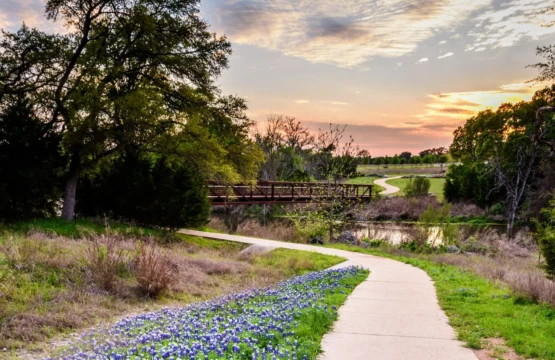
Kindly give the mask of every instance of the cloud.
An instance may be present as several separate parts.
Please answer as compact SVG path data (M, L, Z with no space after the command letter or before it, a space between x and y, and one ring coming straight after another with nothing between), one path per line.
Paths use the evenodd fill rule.
M417 116L418 118L432 120L443 119L462 120L466 119L480 111L490 108L494 109L498 108L501 104L508 102L516 102L524 100L530 100L535 92L542 86L540 85L532 86L522 83L513 83L515 84L501 85L498 89L492 90L461 92L454 92L434 94L427 95L431 100L427 105L427 109L425 113Z
M308 100L296 100L295 103L298 104L306 104L311 102Z
M21 27L24 21L27 26L39 28L41 30L49 32L65 32L68 30L63 27L63 23L60 21L55 22L46 19L44 12L45 2L41 0L9 0L7 1L0 1L0 29L11 31L14 31Z
M426 58L422 58L416 63L421 63L428 62L429 60L429 59L425 57Z
M447 43L447 41L445 40L441 40L443 41L439 41L438 44L439 45L443 45Z
M229 0L216 7L216 28L224 31L234 43L254 45L263 48L278 51L287 55L303 58L311 62L332 64L342 67L354 67L363 63L374 57L398 57L414 51L419 43L432 37L442 30L449 30L463 23L471 13L489 4L491 0L433 0L418 2L410 2L403 0L380 1L376 0L364 0L341 2L334 0L305 1L293 0L272 1L264 0Z
M449 52L445 54L438 57L438 59L442 59L453 56L455 54L451 52Z
M542 0L510 0L497 5L477 16L474 20L477 26L472 30L468 34L472 41L467 46L466 51L482 51L487 49L513 46L523 39L528 38L532 40L536 40L545 35L551 34L555 33L555 26L547 27L546 25L555 21L555 12L551 11L545 11L548 6L548 1Z

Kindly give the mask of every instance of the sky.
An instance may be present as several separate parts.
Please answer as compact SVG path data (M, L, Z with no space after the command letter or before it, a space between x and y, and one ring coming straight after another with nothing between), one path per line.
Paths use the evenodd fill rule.
M246 98L249 106L248 114L263 128L268 114L280 114L296 117L313 131L328 128L330 124L348 124L346 134L352 135L360 148L368 149L373 156L391 155L405 151L416 153L427 148L451 145L453 130L478 111L488 108L496 108L503 102L529 100L535 91L545 85L527 83L537 75L537 70L525 67L542 60L535 55L537 46L555 44L555 27L544 26L555 20L555 12L541 13L546 7L555 5L554 0L344 0L204 0L201 4L201 14L209 23L213 32L228 36L233 49L229 67L217 81L224 94L233 94ZM15 30L23 23L46 30L55 30L63 24L52 24L43 17L43 0L0 0L0 29Z

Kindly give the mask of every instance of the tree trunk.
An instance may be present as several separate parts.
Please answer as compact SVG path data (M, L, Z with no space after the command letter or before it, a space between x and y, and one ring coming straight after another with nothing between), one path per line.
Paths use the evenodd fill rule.
M76 195L77 188L79 177L79 170L73 170L70 175L66 183L65 188L63 204L62 212L61 217L66 220L73 220L75 215Z
M509 240L513 238L514 234L514 224L516 216L516 209L509 209L508 213L507 224L507 236Z

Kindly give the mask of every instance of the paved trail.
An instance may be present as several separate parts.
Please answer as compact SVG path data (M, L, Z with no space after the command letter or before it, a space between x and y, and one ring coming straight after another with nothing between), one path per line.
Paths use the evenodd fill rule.
M370 277L356 288L339 311L339 318L332 331L325 336L322 343L323 351L322 360L476 360L474 353L455 339L455 333L448 323L448 319L438 304L434 284L424 271L412 266L386 258L321 247L245 237L188 230L181 230L182 233L215 239L309 251L332 255L336 255L349 259L336 267L354 265L363 266L371 271Z
M402 177L403 176L395 176L397 177L383 178L374 180L374 184L384 187L385 189L384 191L380 192L380 195L384 195L387 196L397 192L401 189L397 187L386 183L386 181L394 179L398 179Z

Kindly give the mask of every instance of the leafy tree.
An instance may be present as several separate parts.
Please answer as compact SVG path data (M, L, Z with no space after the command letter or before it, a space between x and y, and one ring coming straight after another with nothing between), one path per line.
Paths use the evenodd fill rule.
M382 157L378 157L373 159L373 163L376 164L378 169L379 169L379 166L383 163L383 159Z
M28 100L17 96L0 116L0 218L11 220L15 219L37 217L55 214L56 202L60 198L64 160L59 151L60 136L38 120Z
M46 15L51 20L63 19L69 31L62 35L48 35L24 27L15 34L7 33L0 52L0 107L5 108L4 98L23 91L35 107L41 121L62 135L62 151L68 161L62 215L66 220L73 217L79 178L94 171L99 162L129 150L171 154L177 157L186 157L208 177L237 181L255 174L260 156L256 146L247 138L250 122L244 114L245 104L242 99L220 96L214 80L228 64L227 58L231 51L228 41L209 32L207 23L199 17L198 0L67 0L47 0Z
M542 159L553 156L555 149L555 129L553 116L549 113L555 109L548 105L554 98L555 86L537 92L531 102L522 102L515 104L504 104L496 111L487 110L470 119L455 131L455 137L450 151L464 162L472 162L488 165L484 168L495 176L496 188L505 191L505 207L507 214L507 233L511 237L518 212L531 182L534 178Z

